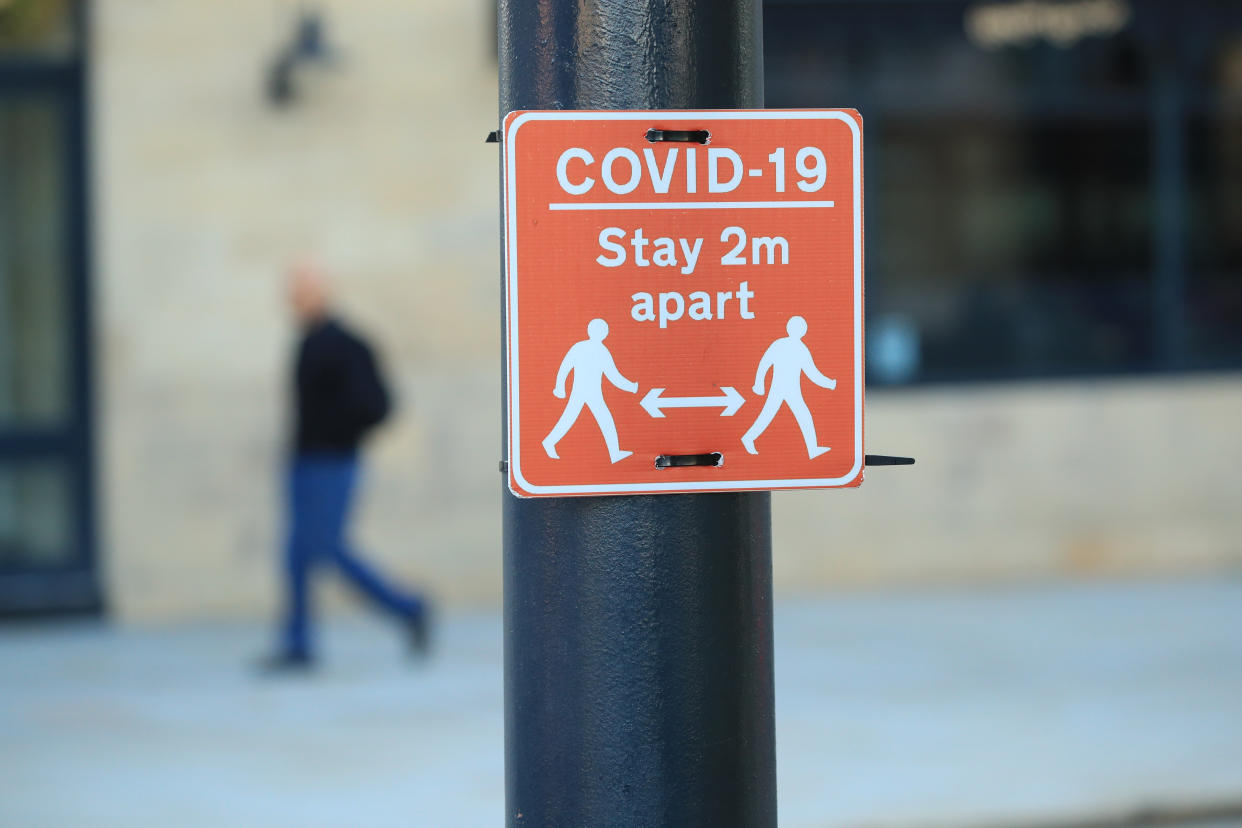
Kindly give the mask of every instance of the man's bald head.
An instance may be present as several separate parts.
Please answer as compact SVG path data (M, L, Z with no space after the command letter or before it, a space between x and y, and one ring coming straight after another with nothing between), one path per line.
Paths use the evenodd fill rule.
M316 261L304 259L291 264L288 273L288 294L291 307L296 317L303 322L313 322L326 316L329 308L330 292L329 280L326 272Z

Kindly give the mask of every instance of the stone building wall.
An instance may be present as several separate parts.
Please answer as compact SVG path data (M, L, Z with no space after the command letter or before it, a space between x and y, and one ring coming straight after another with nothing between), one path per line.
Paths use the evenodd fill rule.
M99 333L94 365L100 388L101 508L107 599L115 615L131 620L269 614L276 598L285 373L294 333L282 306L281 270L298 255L316 255L336 272L343 311L378 342L401 404L397 418L375 441L358 528L359 543L394 573L427 583L448 604L494 605L500 598L497 150L482 139L497 123L491 4L486 0L335 0L323 3L334 60L295 74L296 100L280 109L264 99L265 69L292 32L297 3L271 0L101 0L94 4L92 132L96 247L94 294ZM868 444L872 451L918 455L914 469L875 469L861 491L792 493L774 497L777 588L792 591L851 585L1220 570L1242 564L1240 487L1232 467L1242 415L1242 380L1229 378L987 386L875 393L869 399Z

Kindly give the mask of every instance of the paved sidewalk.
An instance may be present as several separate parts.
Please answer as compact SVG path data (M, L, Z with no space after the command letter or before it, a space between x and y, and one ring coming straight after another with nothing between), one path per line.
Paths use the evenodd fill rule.
M1116 818L1149 807L1191 807L1242 801L1242 580L839 596L783 603L777 613L778 761L782 826L991 826L1072 824ZM234 626L133 630L83 624L0 628L0 826L493 826L502 824L501 630L498 614L448 616L434 661L411 667L393 630L363 619L332 619L326 634L326 668L307 680L259 681L244 666L267 643L264 629Z

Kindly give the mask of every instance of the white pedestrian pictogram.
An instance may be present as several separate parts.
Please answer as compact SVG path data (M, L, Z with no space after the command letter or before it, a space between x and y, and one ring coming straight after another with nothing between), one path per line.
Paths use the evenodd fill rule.
M787 405L797 421L807 448L809 458L813 459L829 451L830 447L818 447L813 418L802 396L801 378L804 373L816 385L834 391L837 380L824 376L815 366L812 355L802 340L807 331L807 323L802 316L793 316L787 321L788 336L778 339L769 346L759 364L753 391L758 395L764 395L764 380L768 370L772 369L772 380L764 406L754 423L740 440L749 454L758 454L755 441L768 427L782 404Z
M612 463L630 456L633 452L620 450L617 430L614 420L604 400L602 384L605 377L617 388L632 393L638 392L638 384L627 379L619 372L610 351L603 343L609 332L607 322L598 318L590 321L587 327L588 339L577 342L568 351L559 368L553 393L558 398L566 397L565 384L571 370L574 376L569 398L563 413L549 435L542 442L543 448L550 458L559 459L555 446L577 420L584 406L590 409L600 428Z

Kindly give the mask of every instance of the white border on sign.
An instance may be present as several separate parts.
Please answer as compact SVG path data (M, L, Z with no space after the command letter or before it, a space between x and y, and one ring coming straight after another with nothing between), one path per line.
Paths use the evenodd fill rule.
M506 322L508 338L508 417L509 467L513 477L525 491L510 490L519 497L529 494L620 494L739 490L759 490L838 486L850 481L860 472L864 459L862 442L863 426L862 268L861 137L857 122L845 112L801 110L720 111L700 110L696 111L641 111L589 112L582 111L528 112L517 117L508 126L504 135L505 163L504 174L505 202ZM853 136L854 276L855 463L848 473L838 478L814 478L736 481L682 481L597 485L570 485L542 486L531 484L520 473L520 442L518 354L516 176L512 174L515 163L515 137L521 125L529 121L582 120L653 120L691 119L702 122L743 119L838 120L847 124Z

